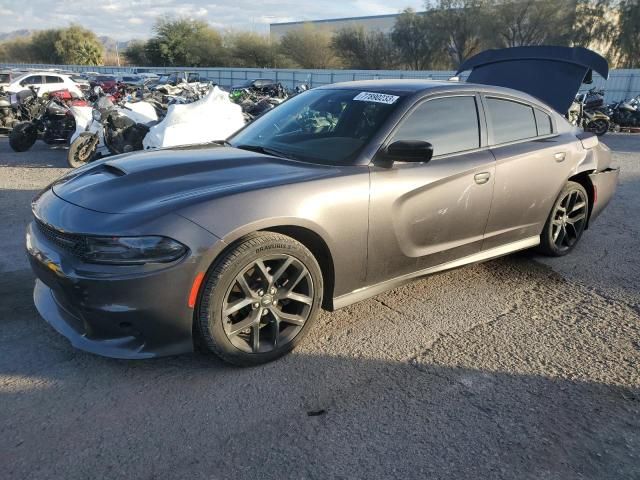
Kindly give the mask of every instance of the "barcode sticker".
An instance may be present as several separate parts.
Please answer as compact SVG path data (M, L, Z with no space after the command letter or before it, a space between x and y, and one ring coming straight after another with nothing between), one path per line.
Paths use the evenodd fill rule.
M390 104L394 103L398 100L399 96L392 95L379 93L369 92L361 92L353 99L356 101L363 101L379 103Z

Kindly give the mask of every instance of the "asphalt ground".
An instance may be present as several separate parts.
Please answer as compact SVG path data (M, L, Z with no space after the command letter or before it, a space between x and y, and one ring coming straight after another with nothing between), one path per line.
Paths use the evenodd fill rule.
M570 256L552 260L527 252L426 278L333 313L323 313L304 345L282 360L249 370L231 367L204 353L143 361L118 361L77 351L40 318L32 305L33 278L24 255L24 230L29 218L31 196L65 171L65 152L38 143L29 153L12 153L5 138L0 138L0 453L0 477L8 479L335 479L637 479L640 473L640 136L619 134L604 137L622 170L617 195Z

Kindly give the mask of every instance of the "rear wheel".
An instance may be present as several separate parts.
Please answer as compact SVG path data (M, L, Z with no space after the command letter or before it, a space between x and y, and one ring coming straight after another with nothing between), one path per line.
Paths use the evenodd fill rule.
M97 148L97 140L94 134L86 132L82 132L78 137L69 147L67 158L69 166L73 168L77 168L91 161L95 156Z
M589 203L587 193L583 186L578 183L569 181L561 192L554 205L541 235L540 251L550 256L562 256L568 254L576 245L582 236L588 220L589 210Z
M23 152L29 150L34 144L37 138L37 128L30 122L21 122L14 127L9 135L9 142L12 149L17 152Z
M322 300L323 283L320 269L316 260L308 249L292 238L271 232L259 232L243 238L217 261L209 272L203 288L196 316L196 325L206 346L225 361L242 366L256 365L277 359L292 350L305 336L315 319Z
M594 133L598 136L602 136L608 132L610 126L608 121L603 119L599 119L591 122L586 126L585 130Z

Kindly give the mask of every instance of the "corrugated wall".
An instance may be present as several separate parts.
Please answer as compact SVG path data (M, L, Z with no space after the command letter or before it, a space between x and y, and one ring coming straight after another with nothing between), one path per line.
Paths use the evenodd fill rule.
M273 78L290 88L300 84L305 83L312 87L338 82L356 80L379 79L418 78L425 79L446 80L453 76L454 71L412 71L390 70L315 70L293 69L209 68L155 67L151 68L143 67L147 70L159 73L179 70L196 71L225 88L248 79L263 78ZM584 88L585 90L594 86L604 88L606 92L606 102L612 102L630 98L640 94L640 69L628 70L621 69L611 71L607 81L595 73L593 84ZM0 64L0 68L34 68L43 69L56 68L77 72L92 71L109 74L130 72L132 67L124 67L104 66L100 67L23 64Z

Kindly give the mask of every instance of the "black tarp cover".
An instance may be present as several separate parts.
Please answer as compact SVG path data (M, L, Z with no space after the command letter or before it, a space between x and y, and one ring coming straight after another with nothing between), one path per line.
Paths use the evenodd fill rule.
M467 82L512 88L529 94L538 98L562 114L566 113L571 105L584 80L589 79L593 70L607 80L609 70L607 60L593 51L580 47L538 46L527 46L483 51L465 61L460 67L457 74L467 70L472 70Z

